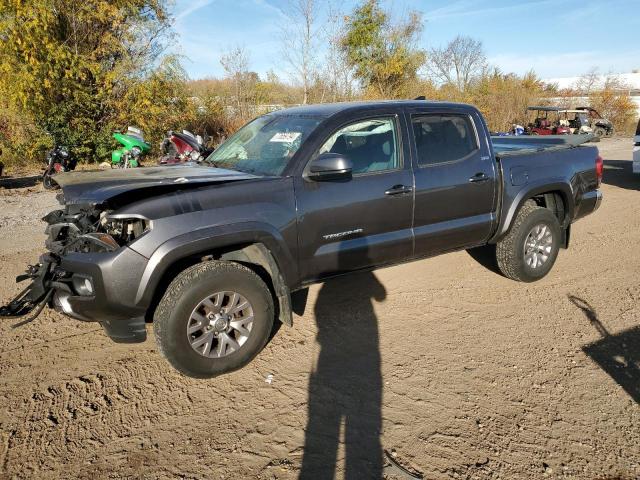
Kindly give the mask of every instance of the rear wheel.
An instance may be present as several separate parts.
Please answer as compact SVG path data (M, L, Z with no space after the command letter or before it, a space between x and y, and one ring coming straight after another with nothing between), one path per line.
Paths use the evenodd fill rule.
M593 132L595 136L600 137L605 137L607 132L606 131L603 127L596 127Z
M499 270L507 277L517 281L532 282L542 278L548 274L556 260L559 251L561 236L561 230L558 220L550 210L539 206L532 200L525 203L518 213L511 229L508 234L499 241L496 246L496 258Z
M232 262L210 261L190 267L177 276L170 285L158 306L154 318L154 330L160 351L175 368L185 375L197 378L209 378L241 368L251 361L265 346L272 330L274 319L273 299L268 288L259 276L245 266Z

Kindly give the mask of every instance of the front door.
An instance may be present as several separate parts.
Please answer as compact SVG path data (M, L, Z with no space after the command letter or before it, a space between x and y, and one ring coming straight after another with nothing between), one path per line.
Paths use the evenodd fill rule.
M449 250L479 245L489 239L495 219L497 180L495 159L491 158L489 146L479 140L487 138L484 127L479 117L463 110L459 112L449 110L440 113L436 111L414 112L410 118L412 126L416 193L414 221L415 253L418 257Z
M399 261L412 255L412 242L413 176L409 157L402 149L402 145L408 145L408 138L401 138L406 129L401 128L402 117L395 115L383 115L351 122L338 127L331 133L311 159L324 152L339 153L349 158L353 164L353 177L346 181L315 181L302 177L296 179L296 197L298 205L299 255L300 272L304 283L343 272Z

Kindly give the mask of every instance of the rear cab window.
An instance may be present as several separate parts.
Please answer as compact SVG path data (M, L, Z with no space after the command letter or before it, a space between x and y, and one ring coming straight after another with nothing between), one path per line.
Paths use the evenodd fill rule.
M464 160L479 149L478 139L475 128L469 115L459 114L422 114L412 116L412 125L416 147L418 166L422 167Z

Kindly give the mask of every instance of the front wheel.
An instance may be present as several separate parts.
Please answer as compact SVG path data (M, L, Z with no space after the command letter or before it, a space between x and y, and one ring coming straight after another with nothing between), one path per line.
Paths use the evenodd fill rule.
M522 207L518 213L509 233L496 244L496 258L498 267L505 276L517 281L532 282L540 279L547 275L555 263L559 251L562 232L558 221L554 214L548 209L537 205L533 200L529 200Z
M267 286L257 274L245 266L233 262L209 261L188 268L178 275L169 286L157 307L154 318L154 330L158 346L164 357L181 373L194 378L209 378L241 368L250 362L265 346L270 336L274 321L274 309L272 296Z
M57 183L53 180L52 175L49 171L48 171L43 174L42 182L44 187L44 188L49 190L54 189L58 187Z

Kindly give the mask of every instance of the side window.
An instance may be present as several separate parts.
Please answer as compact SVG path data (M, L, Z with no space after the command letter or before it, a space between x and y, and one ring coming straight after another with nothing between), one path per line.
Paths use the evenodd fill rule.
M454 161L462 159L479 148L474 128L469 117L465 115L445 115L436 114L416 117L412 120L419 166L426 166Z
M382 118L380 119L370 119L354 123L342 128L331 136L319 150L319 154L328 152L343 154L353 162L353 174L360 174L395 169L399 168L398 149L396 134L395 122L393 118Z

